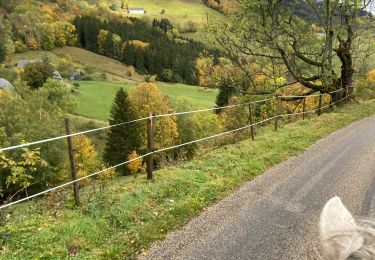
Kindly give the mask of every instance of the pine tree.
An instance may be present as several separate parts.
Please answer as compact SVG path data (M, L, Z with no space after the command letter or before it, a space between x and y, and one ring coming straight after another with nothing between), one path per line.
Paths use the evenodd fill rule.
M123 56L124 58L125 64L133 66L135 65L136 55L136 49L134 45L132 44L126 44L123 52Z
M224 80L220 83L219 88L219 92L216 98L216 106L218 107L222 107L228 105L230 97L234 94L234 89L233 89L231 84L230 81L226 80ZM222 111L221 110L217 110L218 113Z
M114 55L114 50L113 35L110 31L108 34L107 32L106 38L104 44L104 53L105 51L106 56L113 57Z
M137 47L135 51L135 58L136 58L135 62L135 66L137 70L141 73L143 73L145 70L145 57L144 52L141 48Z
M132 151L137 150L140 146L140 136L138 132L138 123L130 123L110 128L104 152L103 159L105 162L112 166L120 163L126 161L129 155ZM125 91L121 88L117 93L112 106L110 113L110 117L109 124L112 125L130 121L135 119L135 115L131 107L128 95ZM129 173L126 164L124 167L120 167L119 172L125 175Z

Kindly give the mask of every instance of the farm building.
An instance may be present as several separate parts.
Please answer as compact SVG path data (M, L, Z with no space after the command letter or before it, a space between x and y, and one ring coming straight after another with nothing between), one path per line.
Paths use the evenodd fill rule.
M79 71L75 71L71 73L70 78L72 80L78 80L82 79L82 78L84 75L84 73Z
M3 89L8 90L13 92L14 90L15 92L15 88L14 87L10 82L3 78L0 78L0 89Z
M28 60L19 60L17 64L17 68L23 68L29 63L33 61Z
M129 14L145 14L146 12L144 8L129 8L128 11Z
M54 79L59 80L59 81L63 80L63 79L60 73L58 72L60 71L54 71L53 74Z

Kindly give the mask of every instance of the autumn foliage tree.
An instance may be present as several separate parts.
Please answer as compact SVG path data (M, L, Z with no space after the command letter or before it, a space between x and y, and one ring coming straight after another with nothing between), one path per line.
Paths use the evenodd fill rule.
M34 183L37 174L39 169L46 166L47 162L40 157L40 153L39 149L31 150L27 148L23 148L21 153L16 159L14 158L7 157L4 153L0 152L0 160L1 172L3 176L7 176L2 178L2 187L1 194L5 191L9 192L13 190L13 197L21 191L25 191L26 196L28 196L27 188Z
M137 159L139 156L137 152L135 151L134 151L128 156L128 160L130 161L127 165L127 167L129 171L132 175L137 173L141 170L142 166L143 160L142 158Z
M98 159L98 155L92 142L90 138L84 135L81 135L74 137L74 155L76 163L77 175L78 178L84 177L88 175L97 171L100 166L100 162ZM80 180L79 185L81 186L85 186L89 184L89 179L85 179L81 181Z
M132 107L136 115L140 118L149 116L149 113L160 114L164 114L174 112L169 102L169 98L163 95L157 86L153 83L142 83L134 88L129 94ZM160 148L169 146L174 145L178 138L178 134L176 121L176 117L165 117L156 119L154 123L154 145L156 148ZM146 124L143 124L139 129L141 137L143 147L146 147Z

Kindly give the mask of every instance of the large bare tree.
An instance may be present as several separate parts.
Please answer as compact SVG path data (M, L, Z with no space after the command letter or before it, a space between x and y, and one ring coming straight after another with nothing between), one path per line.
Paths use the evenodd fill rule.
M278 69L273 72L281 74L289 73L292 79L285 84L276 85L270 92L294 82L298 82L310 90L304 93L305 95L316 92L326 93L334 90L353 86L353 78L357 65L364 65L364 59L368 58L373 49L369 40L374 37L372 24L374 19L370 13L363 11L372 4L373 0L264 0L239 0L240 6L238 11L228 16L229 19L209 27L214 34L213 40L222 50L243 68L249 60L253 62L262 60L267 62L273 66L282 64L286 71ZM302 6L308 14L308 19L300 14ZM256 84L252 84L254 93L263 92L257 89ZM250 79L255 75L249 75Z

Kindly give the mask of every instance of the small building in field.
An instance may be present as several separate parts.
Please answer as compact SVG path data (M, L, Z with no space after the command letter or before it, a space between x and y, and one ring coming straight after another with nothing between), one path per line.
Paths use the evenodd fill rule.
M145 14L146 12L144 8L129 8L128 11L129 14Z
M79 71L75 71L71 73L70 78L72 80L81 80L84 75L84 73Z
M0 90L2 89L14 92L15 90L14 86L7 80L3 78L0 78Z
M60 71L54 71L53 74L53 78L57 80L62 81L63 79L60 73L58 72Z
M21 68L22 69L28 64L34 61L26 60L19 60L17 64L17 68Z

